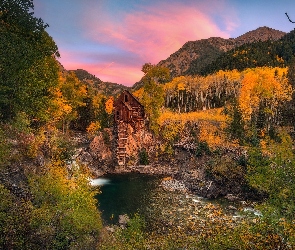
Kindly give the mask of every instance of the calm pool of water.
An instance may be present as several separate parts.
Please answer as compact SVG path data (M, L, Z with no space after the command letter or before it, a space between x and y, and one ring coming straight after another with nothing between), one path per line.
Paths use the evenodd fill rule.
M105 223L110 224L118 222L118 216L122 214L126 214L132 217L136 213L142 214L143 216L151 201L151 192L158 186L159 178L157 177L131 173L133 174L125 174L107 175L102 178L97 179L93 180L94 184L100 185L101 193L96 196L98 200L99 204L99 208L102 213L102 217Z

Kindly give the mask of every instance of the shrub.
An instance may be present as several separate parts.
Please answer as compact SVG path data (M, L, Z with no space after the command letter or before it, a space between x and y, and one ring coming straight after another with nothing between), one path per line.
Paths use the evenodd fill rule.
M142 149L139 153L139 164L142 165L148 165L149 163L148 154L145 149Z
M205 155L210 155L211 153L210 149L207 142L205 141L201 141L197 143L197 146L195 151L195 155L198 157Z

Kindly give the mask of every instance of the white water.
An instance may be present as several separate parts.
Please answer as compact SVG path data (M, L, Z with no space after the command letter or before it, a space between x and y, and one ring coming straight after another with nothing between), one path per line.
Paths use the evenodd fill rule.
M245 212L249 212L255 215L256 216L257 216L261 217L262 215L263 214L259 211L250 207L246 207L242 210Z
M91 186L100 186L110 184L110 180L105 178L99 178L95 179L90 179L90 182Z

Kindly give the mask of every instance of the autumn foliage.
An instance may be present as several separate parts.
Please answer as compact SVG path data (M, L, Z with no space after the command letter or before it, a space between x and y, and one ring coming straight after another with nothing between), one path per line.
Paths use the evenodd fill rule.
M141 81L143 86L132 93L145 107L147 129L151 130L157 143L154 147L156 158L161 154L166 161L172 159L176 146L186 150L194 162L203 161L207 172L205 178L211 178L222 183L243 177L248 187L266 195L257 208L261 211L261 216L248 219L242 218L237 221L230 215L225 214L219 206L209 203L199 210L205 217L192 216L182 222L182 228L178 225L179 219L172 222L159 213L160 227L148 234L144 232L144 221L137 215L130 221L126 229L118 229L111 234L102 229L102 223L94 196L98 191L89 185L90 173L85 166L73 160L75 146L70 136L74 131L87 132L90 139L104 129L113 127L114 96L105 95L95 84L81 82L73 71L65 71L56 59L59 55L55 42L45 31L47 25L33 16L33 1L27 0L2 1L0 8L0 51L0 215L0 249L96 249L99 241L102 249L294 249L295 195L293 122L283 123L282 118L294 113L294 68L284 68L289 54L276 42L279 53L263 48L267 53L258 58L249 56L253 51L245 47L230 52L234 63L225 68L237 65L240 70L221 70L206 76L181 76L171 79L169 69L148 63L142 66L144 76ZM236 157L231 159L219 155L220 148L235 149L239 147L245 150L244 158ZM147 147L139 152L141 165L152 164L153 160ZM273 65L282 67L257 67L245 68L245 63L257 66L265 56L273 61ZM170 194L166 195L163 211L170 216ZM256 43L253 48L259 48L263 43Z

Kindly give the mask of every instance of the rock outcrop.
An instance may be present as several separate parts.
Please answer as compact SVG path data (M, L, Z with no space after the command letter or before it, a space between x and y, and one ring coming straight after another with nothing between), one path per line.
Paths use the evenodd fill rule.
M246 168L239 165L238 161L245 153L245 149L241 147L232 147L226 146L215 148L215 152L203 152L201 155L196 153L197 145L195 139L190 134L183 131L182 136L178 143L173 146L173 152L166 152L161 149L162 142L156 138L146 129L140 130L136 130L129 124L125 124L126 133L124 138L124 152L126 160L124 165L119 165L117 159L116 151L117 145L117 139L114 132L109 129L99 133L90 144L88 153L84 152L81 156L88 160L93 159L92 163L88 164L96 177L109 173L123 173L134 172L152 175L159 175L169 177L163 181L162 186L168 190L177 191L191 192L206 198L229 197L230 200L233 196L237 200L246 198L253 199L260 199L264 194L259 194L254 190L249 189L245 180ZM149 165L140 165L139 153L142 149L146 150L149 160ZM193 125L195 129L197 124L190 124L190 129Z

